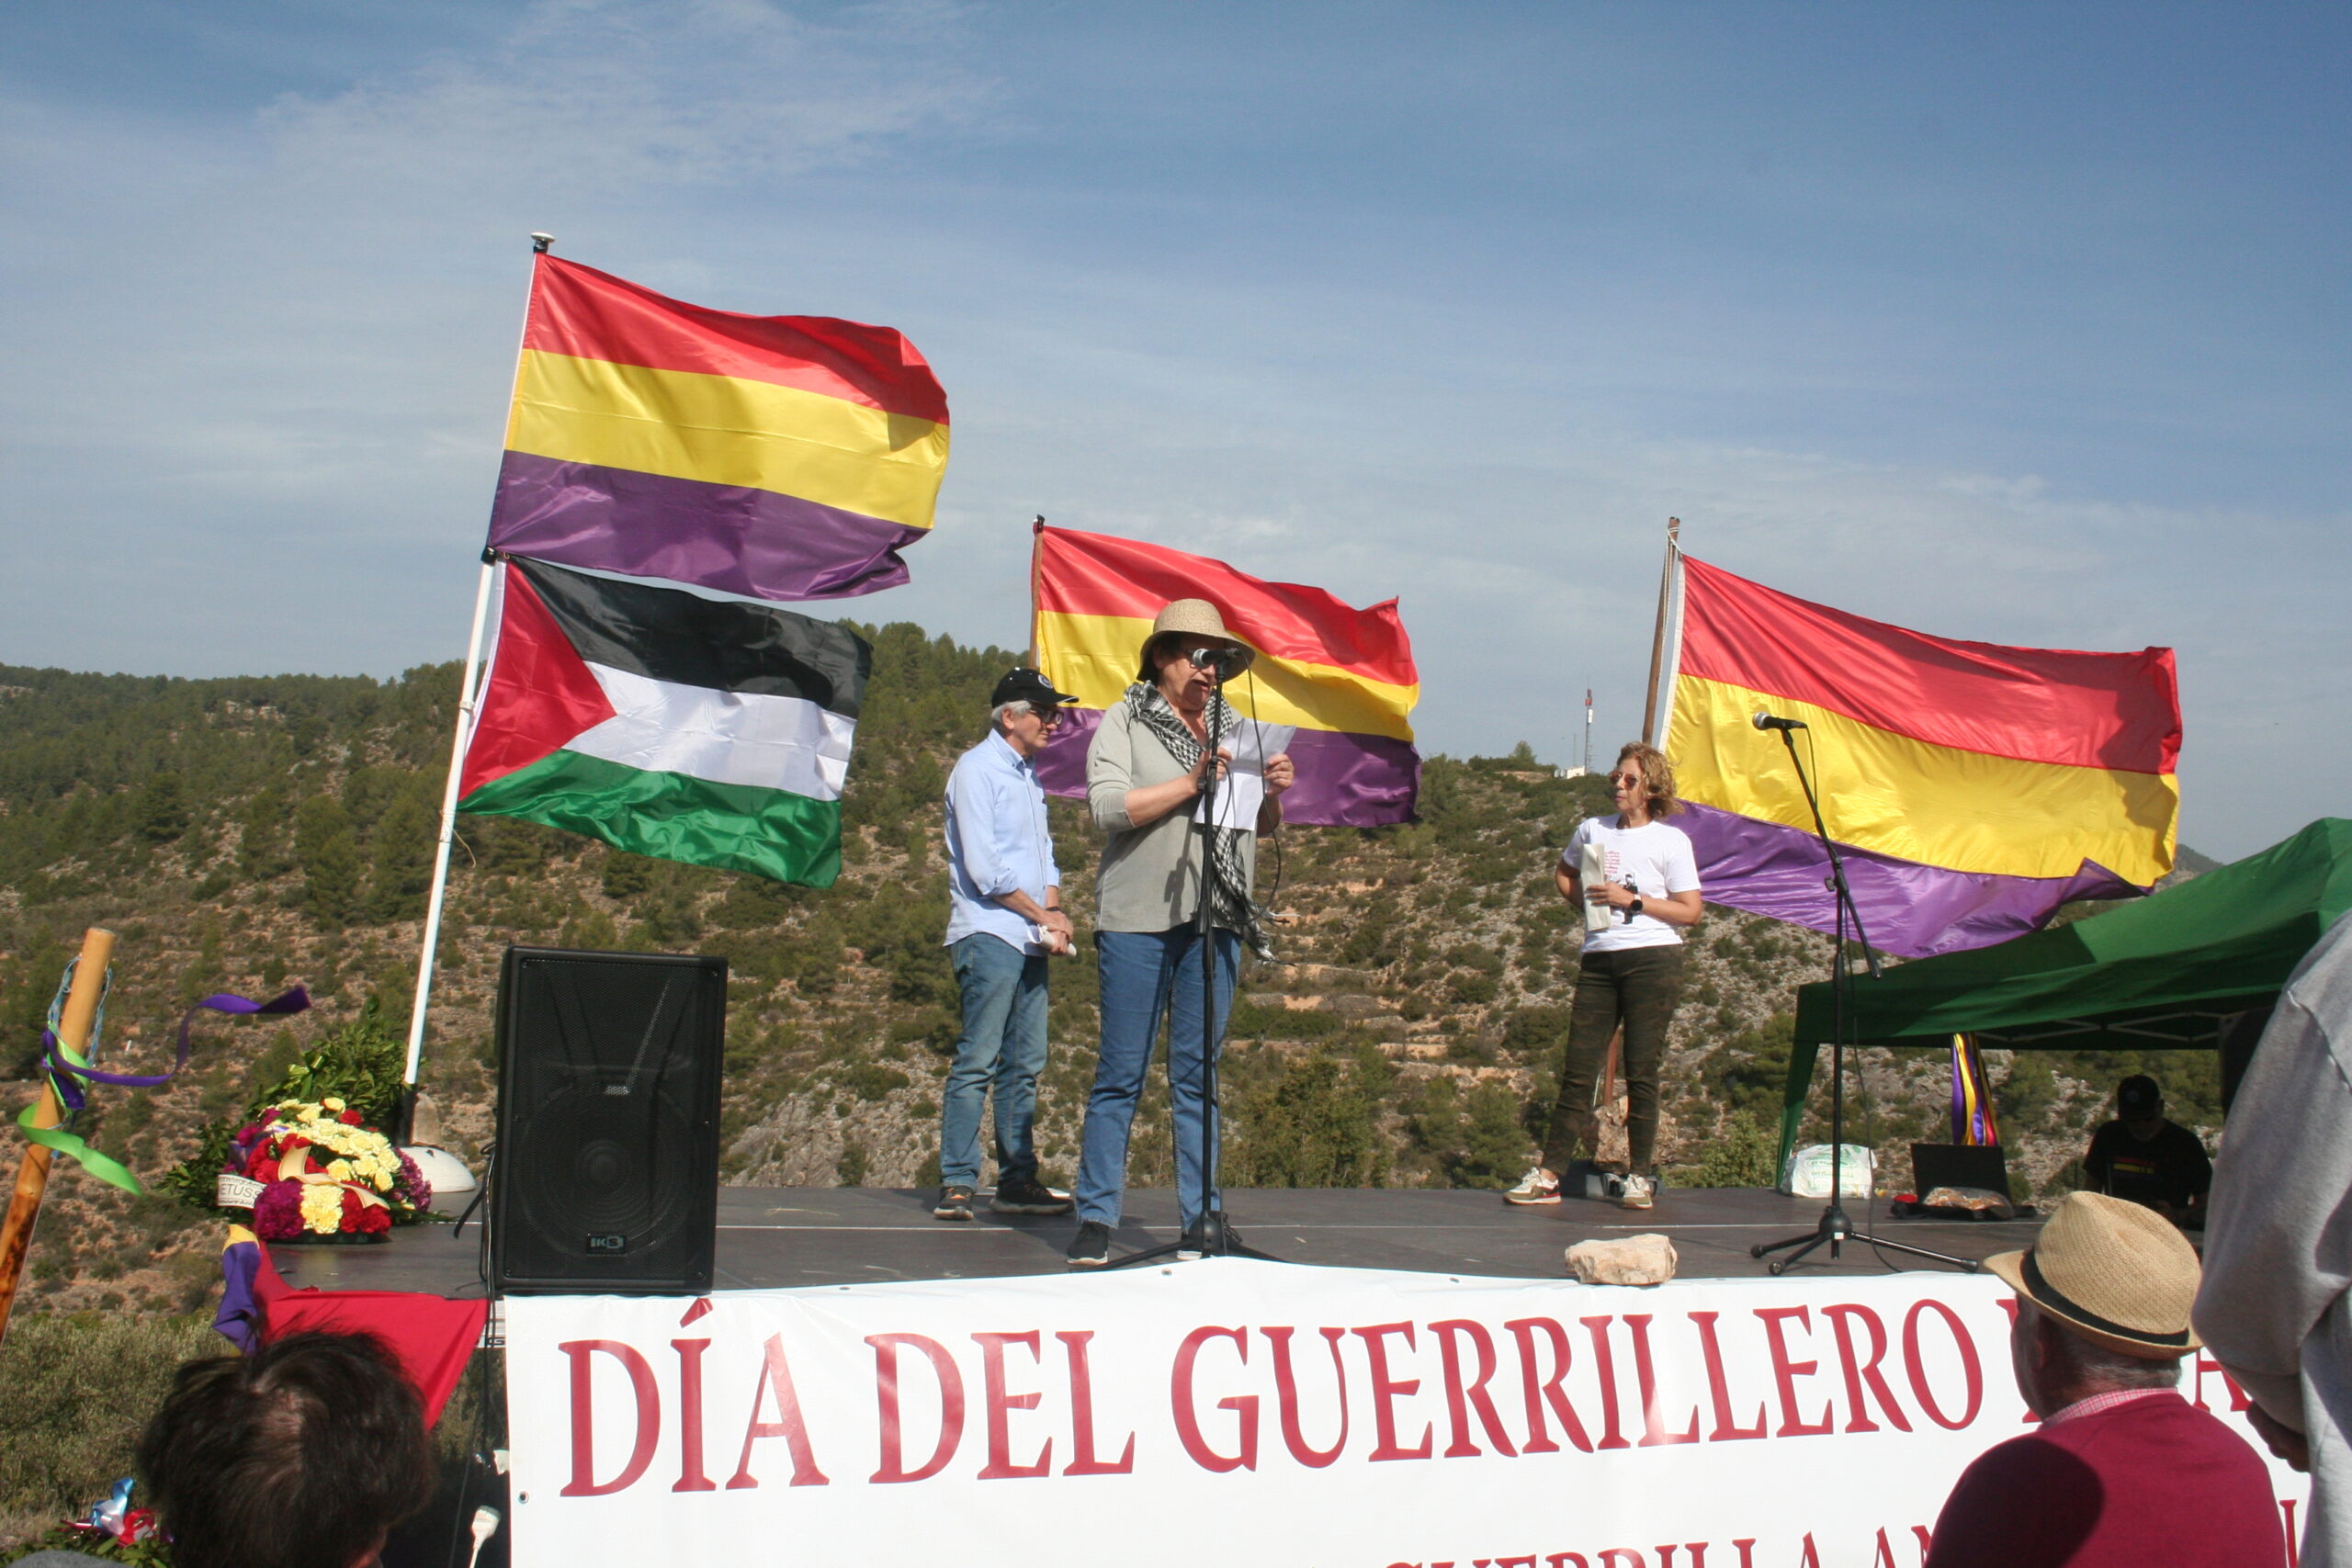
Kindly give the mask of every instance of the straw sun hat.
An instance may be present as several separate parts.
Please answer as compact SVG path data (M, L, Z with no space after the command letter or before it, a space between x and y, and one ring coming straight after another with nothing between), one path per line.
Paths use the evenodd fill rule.
M2113 1350L2150 1359L2175 1358L2201 1346L2189 1320L2201 1273L2195 1250L2170 1222L2146 1207L2103 1195L2079 1191L2059 1201L2031 1248L1988 1257L1984 1265L2044 1312L2085 1337Z
M1159 614L1140 652L1138 679L1148 683L1157 677L1153 663L1155 649L1163 637L1183 635L1211 637L1239 650L1243 658L1235 673L1253 661L1255 651L1227 630L1216 605L1204 599L1181 599L1168 604Z

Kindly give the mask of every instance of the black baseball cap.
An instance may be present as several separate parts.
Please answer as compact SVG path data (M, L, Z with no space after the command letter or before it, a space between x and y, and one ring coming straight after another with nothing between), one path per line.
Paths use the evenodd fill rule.
M1057 706L1076 703L1080 699L1057 692L1039 671L1026 668L1015 668L1001 678L995 687L990 699L990 707L1023 701L1044 706Z
M2152 1117L2162 1110L2163 1099L2159 1087L2154 1078L2145 1075L2134 1075L2127 1077L2119 1084L2117 1094L2120 1111L2126 1119Z

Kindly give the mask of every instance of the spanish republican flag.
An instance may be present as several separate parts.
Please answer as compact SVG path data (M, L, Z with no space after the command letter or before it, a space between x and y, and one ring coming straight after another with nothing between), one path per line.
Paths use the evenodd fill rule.
M499 566L496 635L460 773L459 811L512 817L588 836L632 852L826 887L837 878L841 854L841 799L870 660L869 646L844 628L768 605L708 599L684 591L577 573L536 561L508 558Z
M1691 837L1709 900L1827 931L1836 926L1826 866L1800 785L1778 735L1753 727L1758 711L1804 721L1797 737L1872 947L1907 957L1978 947L2035 930L2066 900L2144 893L2173 866L2178 803L2175 767L2182 731L2172 649L2107 653L2024 649L1932 637L1800 600L1678 554L1681 588L1667 742L1690 813L1676 820Z
M1419 695L1418 672L1395 599L1358 611L1321 589L1261 581L1214 559L1118 537L1039 526L1035 562L1034 652L1040 672L1080 703L1037 762L1042 784L1055 794L1083 795L1087 750L1102 712L1120 701L1137 675L1140 650L1160 609L1177 598L1202 598L1216 605L1227 628L1258 651L1251 668L1225 688L1235 710L1268 724L1297 727L1290 749L1297 783L1283 801L1287 820L1312 825L1374 826L1413 820L1420 766L1408 717Z
M538 254L489 543L493 549L572 566L669 580L757 598L808 601L863 594L905 583L909 573L898 551L928 533L949 449L946 398L921 354L897 331L826 318L748 316L684 304L594 269Z

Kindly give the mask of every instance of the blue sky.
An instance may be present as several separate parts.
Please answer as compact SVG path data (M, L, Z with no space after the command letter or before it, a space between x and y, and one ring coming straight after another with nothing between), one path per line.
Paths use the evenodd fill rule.
M1603 745L1635 732L1664 517L1680 515L1692 554L1804 596L1941 634L2050 647L2178 649L2186 714L2184 840L2215 855L2244 854L2347 804L2347 382L2352 14L2340 6L1220 5L335 4L111 4L10 8L0 27L0 186L12 240L0 267L0 508L16 569L0 581L0 660L142 672L390 671L461 652L534 228L569 255L707 305L888 321L924 348L951 393L957 442L935 535L914 552L915 585L842 609L1013 647L1024 642L1027 518L1156 539L1365 602L1400 594L1424 675L1424 745L1575 760L1583 687L1597 688Z

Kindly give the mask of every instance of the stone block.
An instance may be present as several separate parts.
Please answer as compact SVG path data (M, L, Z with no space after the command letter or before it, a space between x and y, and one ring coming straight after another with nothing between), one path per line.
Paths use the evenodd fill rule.
M1675 1278L1679 1257L1669 1238L1663 1234L1645 1234L1620 1239L1582 1241L1567 1247L1566 1255L1568 1269L1579 1283L1641 1286L1660 1284Z

